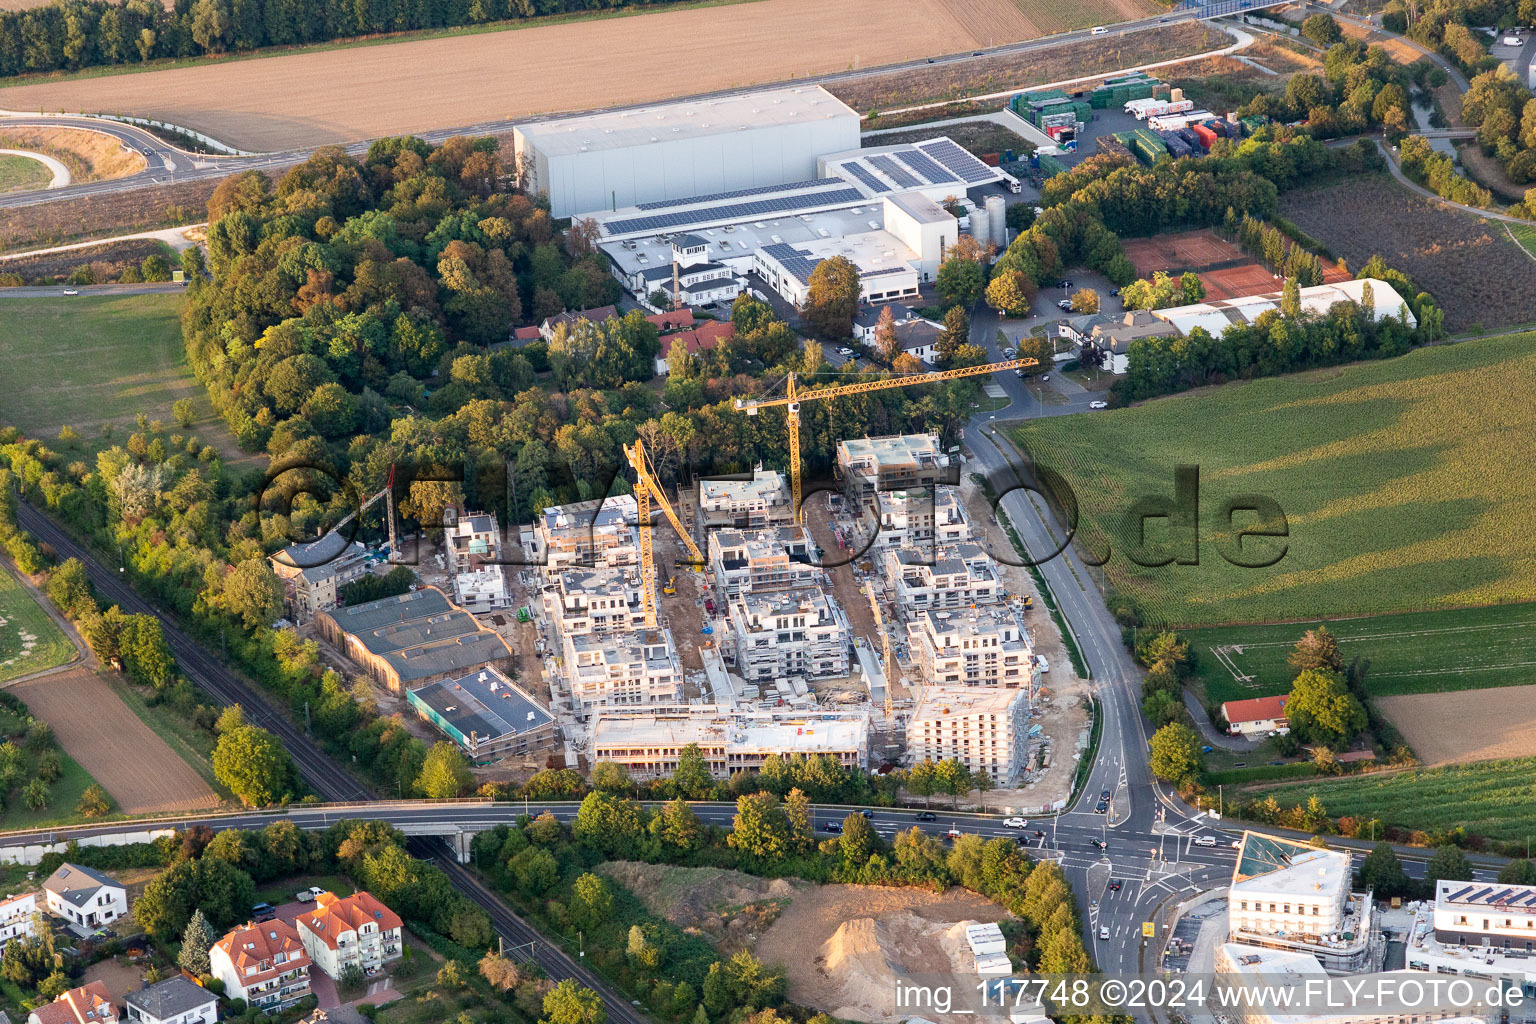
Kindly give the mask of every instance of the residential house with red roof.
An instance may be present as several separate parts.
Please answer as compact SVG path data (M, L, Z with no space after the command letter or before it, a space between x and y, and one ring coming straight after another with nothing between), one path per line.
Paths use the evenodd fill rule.
M655 361L656 375L665 375L669 373L668 358L675 344L682 344L690 354L697 355L701 352L711 350L734 336L735 326L727 321L705 321L696 328L662 336L659 340L660 348Z
M260 923L251 923L233 930L215 943L209 951L210 973L224 983L226 997L244 999L248 1005L268 1011L285 1008L310 994L310 959L295 927L276 919Z
M38 1007L28 1015L28 1024L117 1024L120 1016L111 1002L109 992L102 981L93 981L83 986L69 990L50 1003Z
M334 980L350 965L356 964L365 971L376 969L384 963L401 957L403 952L402 921L393 911L364 890L344 899L327 892L317 897L315 910L300 915L295 922L301 941L315 964Z
M1275 732L1284 733L1289 731L1284 709L1289 695L1281 695L1225 702L1222 706L1222 713L1228 724L1228 731L1232 734L1253 738L1262 737Z

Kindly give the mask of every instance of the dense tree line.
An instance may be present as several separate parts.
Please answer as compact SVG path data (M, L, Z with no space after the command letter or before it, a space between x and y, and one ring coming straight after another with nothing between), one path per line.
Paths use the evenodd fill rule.
M177 0L168 7L152 0L54 0L50 4L28 10L0 12L0 76L138 63L167 58L185 58L270 47L325 42L344 38L512 21L554 14L634 6L665 0L358 0L334 4L311 4L293 0Z
M1327 46L1321 73L1293 74L1282 93L1259 92L1240 108L1242 113L1265 116L1281 121L1305 121L1307 132L1317 138L1332 138L1381 129L1394 138L1414 126L1410 95L1416 88L1431 88L1445 81L1445 73L1426 58L1406 67L1394 61L1383 48L1337 37L1338 28L1327 15L1320 15L1332 29L1333 42Z
M1321 259L1278 227L1246 213L1239 220L1235 211L1229 210L1222 226L1222 232L1227 238L1236 242L1250 255L1259 260L1277 276L1296 279L1302 288L1323 283L1324 275Z

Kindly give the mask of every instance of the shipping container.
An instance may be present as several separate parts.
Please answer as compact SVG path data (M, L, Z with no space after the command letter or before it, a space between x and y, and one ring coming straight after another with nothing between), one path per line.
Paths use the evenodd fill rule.
M1209 150L1218 137L1216 132L1211 128L1204 125L1191 126L1191 132L1198 137L1199 141L1203 148Z
M1046 154L1039 155L1039 167L1046 177L1051 177L1066 171L1068 168L1052 155Z
M996 167L1000 166L1001 162L1001 153L982 153L979 157L981 161L989 166Z

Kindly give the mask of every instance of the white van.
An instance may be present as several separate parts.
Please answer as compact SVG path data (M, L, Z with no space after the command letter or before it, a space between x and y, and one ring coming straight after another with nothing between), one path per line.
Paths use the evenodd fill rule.
M1090 34L1093 36L1107 35L1109 30L1106 27L1096 26L1091 29Z

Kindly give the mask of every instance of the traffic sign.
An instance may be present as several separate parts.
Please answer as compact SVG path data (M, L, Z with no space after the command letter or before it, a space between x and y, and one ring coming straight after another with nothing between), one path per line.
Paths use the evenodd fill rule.
M1151 921L1144 921L1142 924L1142 934L1144 938L1151 938L1155 937L1155 924Z

